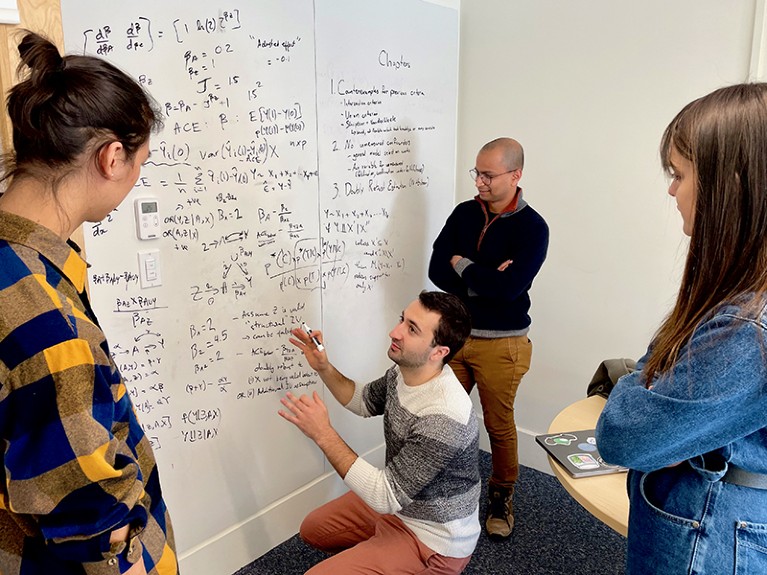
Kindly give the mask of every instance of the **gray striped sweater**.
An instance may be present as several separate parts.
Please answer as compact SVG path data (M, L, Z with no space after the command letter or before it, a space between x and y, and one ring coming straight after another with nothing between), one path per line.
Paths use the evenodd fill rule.
M345 408L364 417L383 415L386 447L385 469L378 469L359 457L344 478L345 483L375 511L385 514L396 514L415 534L421 542L439 554L450 557L468 557L473 551L480 533L478 506L481 487L478 466L478 424L471 400L447 364L437 377L421 385L410 387L404 384L399 368L396 364L380 378L364 386L357 384L354 395Z

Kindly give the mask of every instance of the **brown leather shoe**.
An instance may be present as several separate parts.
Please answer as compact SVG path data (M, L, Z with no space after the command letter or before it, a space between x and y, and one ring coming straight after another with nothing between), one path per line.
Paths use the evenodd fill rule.
M513 488L507 489L499 487L489 486L489 492L488 515L485 526L488 534L491 538L500 539L505 539L511 535L514 525L513 506L512 502L513 492Z

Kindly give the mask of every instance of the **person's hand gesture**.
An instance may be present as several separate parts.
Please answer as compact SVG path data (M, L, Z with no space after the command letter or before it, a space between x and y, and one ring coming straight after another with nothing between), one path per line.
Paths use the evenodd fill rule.
M290 333L294 336L288 339L292 344L302 351L312 369L319 372L325 369L329 366L329 361L326 353L323 348L321 351L313 340L316 339L321 345L323 341L321 331L315 330L311 330L311 336L301 328L293 328Z
M297 397L288 391L286 398L279 400L288 410L279 410L279 415L299 428L309 438L317 442L332 428L326 406L315 390L311 397L304 395Z

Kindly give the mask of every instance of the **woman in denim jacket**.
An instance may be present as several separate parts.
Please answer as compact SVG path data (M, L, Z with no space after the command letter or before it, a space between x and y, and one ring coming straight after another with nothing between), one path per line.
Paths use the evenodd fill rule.
M684 274L675 306L660 327L635 372L621 378L611 394L597 426L597 442L604 460L629 467L628 487L630 502L627 574L767 574L767 84L743 84L720 89L687 105L666 128L661 145L661 159L672 180L668 193L675 198L690 242Z

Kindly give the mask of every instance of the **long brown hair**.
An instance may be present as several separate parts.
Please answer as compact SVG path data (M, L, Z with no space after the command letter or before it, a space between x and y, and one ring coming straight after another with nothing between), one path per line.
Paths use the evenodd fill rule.
M667 173L671 171L669 156L674 149L692 164L696 180L696 193L692 231L683 277L674 308L657 331L643 372L648 386L656 374L669 371L697 327L725 303L747 304L764 292L767 279L767 83L737 84L720 89L690 103L681 110L665 130L660 149L662 164Z

